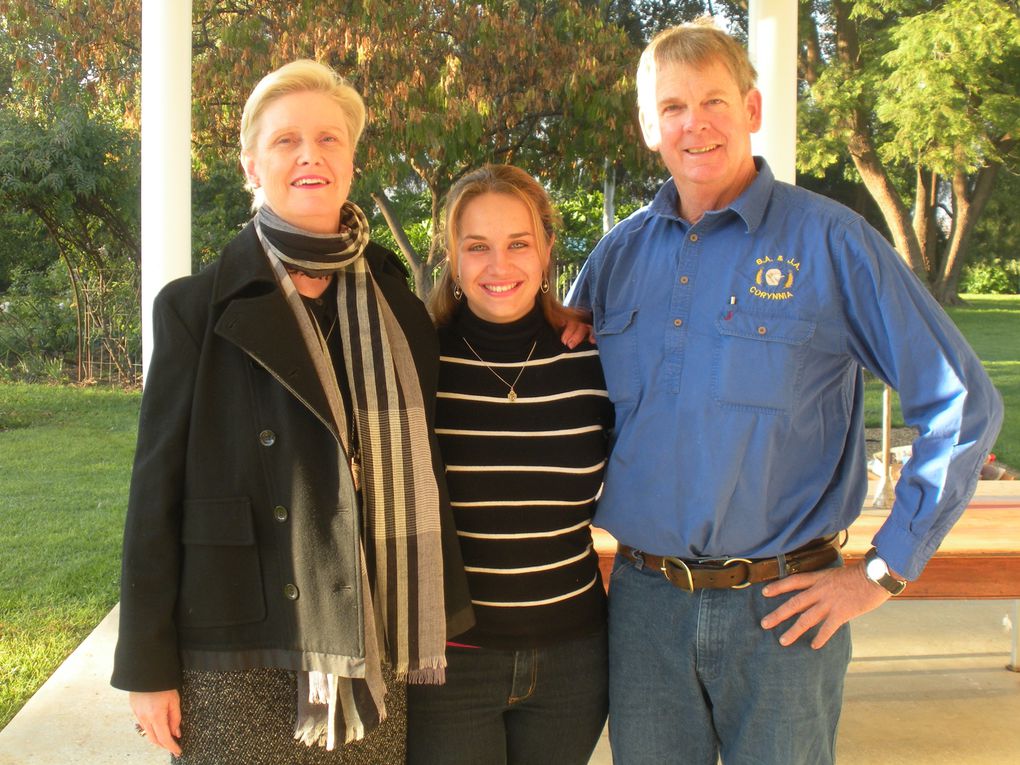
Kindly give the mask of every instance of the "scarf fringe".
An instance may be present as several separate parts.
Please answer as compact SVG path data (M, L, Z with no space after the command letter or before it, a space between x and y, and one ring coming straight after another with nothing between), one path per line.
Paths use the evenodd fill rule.
M409 685L445 685L446 678L445 674L447 663L445 656L424 658L420 661L421 666L413 670L408 670L403 677Z

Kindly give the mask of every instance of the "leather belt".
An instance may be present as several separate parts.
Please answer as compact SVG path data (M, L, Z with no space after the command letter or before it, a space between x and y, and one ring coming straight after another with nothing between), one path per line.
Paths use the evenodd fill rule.
M790 553L780 556L760 559L734 558L699 561L685 560L677 557L653 555L622 544L618 545L618 553L643 567L660 571L673 585L684 591L692 592L698 589L740 589L755 584L774 580L784 576L818 570L827 566L836 560L839 554L838 534L815 540Z

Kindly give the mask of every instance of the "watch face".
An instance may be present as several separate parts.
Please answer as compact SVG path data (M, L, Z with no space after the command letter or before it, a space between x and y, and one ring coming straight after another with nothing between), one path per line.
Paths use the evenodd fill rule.
M875 557L868 561L866 568L866 572L869 578L876 581L880 579L888 574L888 566L881 558Z

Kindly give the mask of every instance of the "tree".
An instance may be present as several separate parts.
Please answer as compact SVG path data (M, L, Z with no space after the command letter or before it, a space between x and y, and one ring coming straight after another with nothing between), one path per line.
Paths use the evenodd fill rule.
M79 380L92 377L90 346L94 337L122 375L133 380L133 353L130 326L136 323L140 245L138 237L138 145L134 137L113 126L93 120L79 110L59 108L48 118L19 115L4 107L0 111L0 208L33 216L42 225L64 264L76 311L77 339L76 360Z
M485 0L471 4L434 0L419 4L354 0L278 3L267 0L195 0L193 35L195 95L194 134L196 168L229 167L237 154L236 132L244 97L261 75L284 62L302 56L327 61L348 77L367 99L370 121L360 154L361 176L353 194L374 201L389 225L394 244L410 263L420 295L428 291L440 253L417 246L408 234L420 221L404 222L393 199L424 191L429 197L428 234L437 232L442 200L452 183L468 169L487 161L514 162L547 179L553 186L593 185L605 175L609 201L615 178L630 174L640 181L658 174L654 156L643 148L636 120L633 74L644 38L659 25L711 9L714 3L619 0ZM11 0L0 0L0 12L8 11L19 30L46 28L51 54L87 81L96 83L93 102L130 112L137 100L137 0L55 0L26 12ZM100 85L112 71L123 84L116 89ZM717 0L714 6L737 7L740 0ZM619 22L627 17L633 28L629 37ZM39 91L53 86L40 76ZM35 54L23 52L19 62Z
M616 91L603 94L592 111L582 110L587 119L577 122L567 121L565 128L577 139L556 141L573 160L569 163L562 163L575 177L569 178L560 177L558 185L569 187L581 177L602 179L602 232L607 233L617 220L616 199L617 185L631 177L635 182L628 191L646 196L648 179L657 179L661 174L661 167L656 156L645 147L638 122L636 99L636 82L634 77L640 53L657 32L707 14L712 15L717 9L733 11L740 1L679 0L589 0L584 5L598 8L604 22L620 29L626 37L629 49L624 57L628 77L619 79ZM621 119L629 119L623 130L604 131L601 126L607 121L612 124Z
M205 87L196 93L196 128L199 144L233 152L242 98L262 74L293 58L310 57L329 62L353 82L367 101L370 123L360 150L362 189L367 189L393 233L393 240L411 266L419 295L427 295L441 252L414 247L390 197L399 190L426 191L431 198L430 233L438 232L443 198L452 184L467 170L487 161L516 162L542 175L563 156L582 156L576 149L587 135L589 153L634 143L627 72L633 70L623 34L574 0L488 0L476 3L453 3L437 0L416 4L336 0L288 5L258 0L243 4L196 2L195 79ZM323 25L323 18L337 19L335 24Z
M957 284L976 222L983 213L1001 167L1018 163L1016 138L1020 120L1020 16L1011 0L821 0L802 5L800 67L806 86L801 109L799 167L806 172L820 173L846 151L862 181L880 208L897 251L942 303L957 302Z

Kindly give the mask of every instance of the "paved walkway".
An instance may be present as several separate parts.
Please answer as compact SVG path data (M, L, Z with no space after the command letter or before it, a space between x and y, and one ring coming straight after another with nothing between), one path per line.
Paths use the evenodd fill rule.
M1017 627L1013 601L897 601L861 618L854 623L855 655L849 673L838 750L839 765L975 765L1020 763L1020 674L1004 670L1010 658L1010 630ZM115 608L0 734L0 765L167 765L168 759L134 733L125 694L108 686L117 614ZM604 735L590 765L611 765L609 746Z

